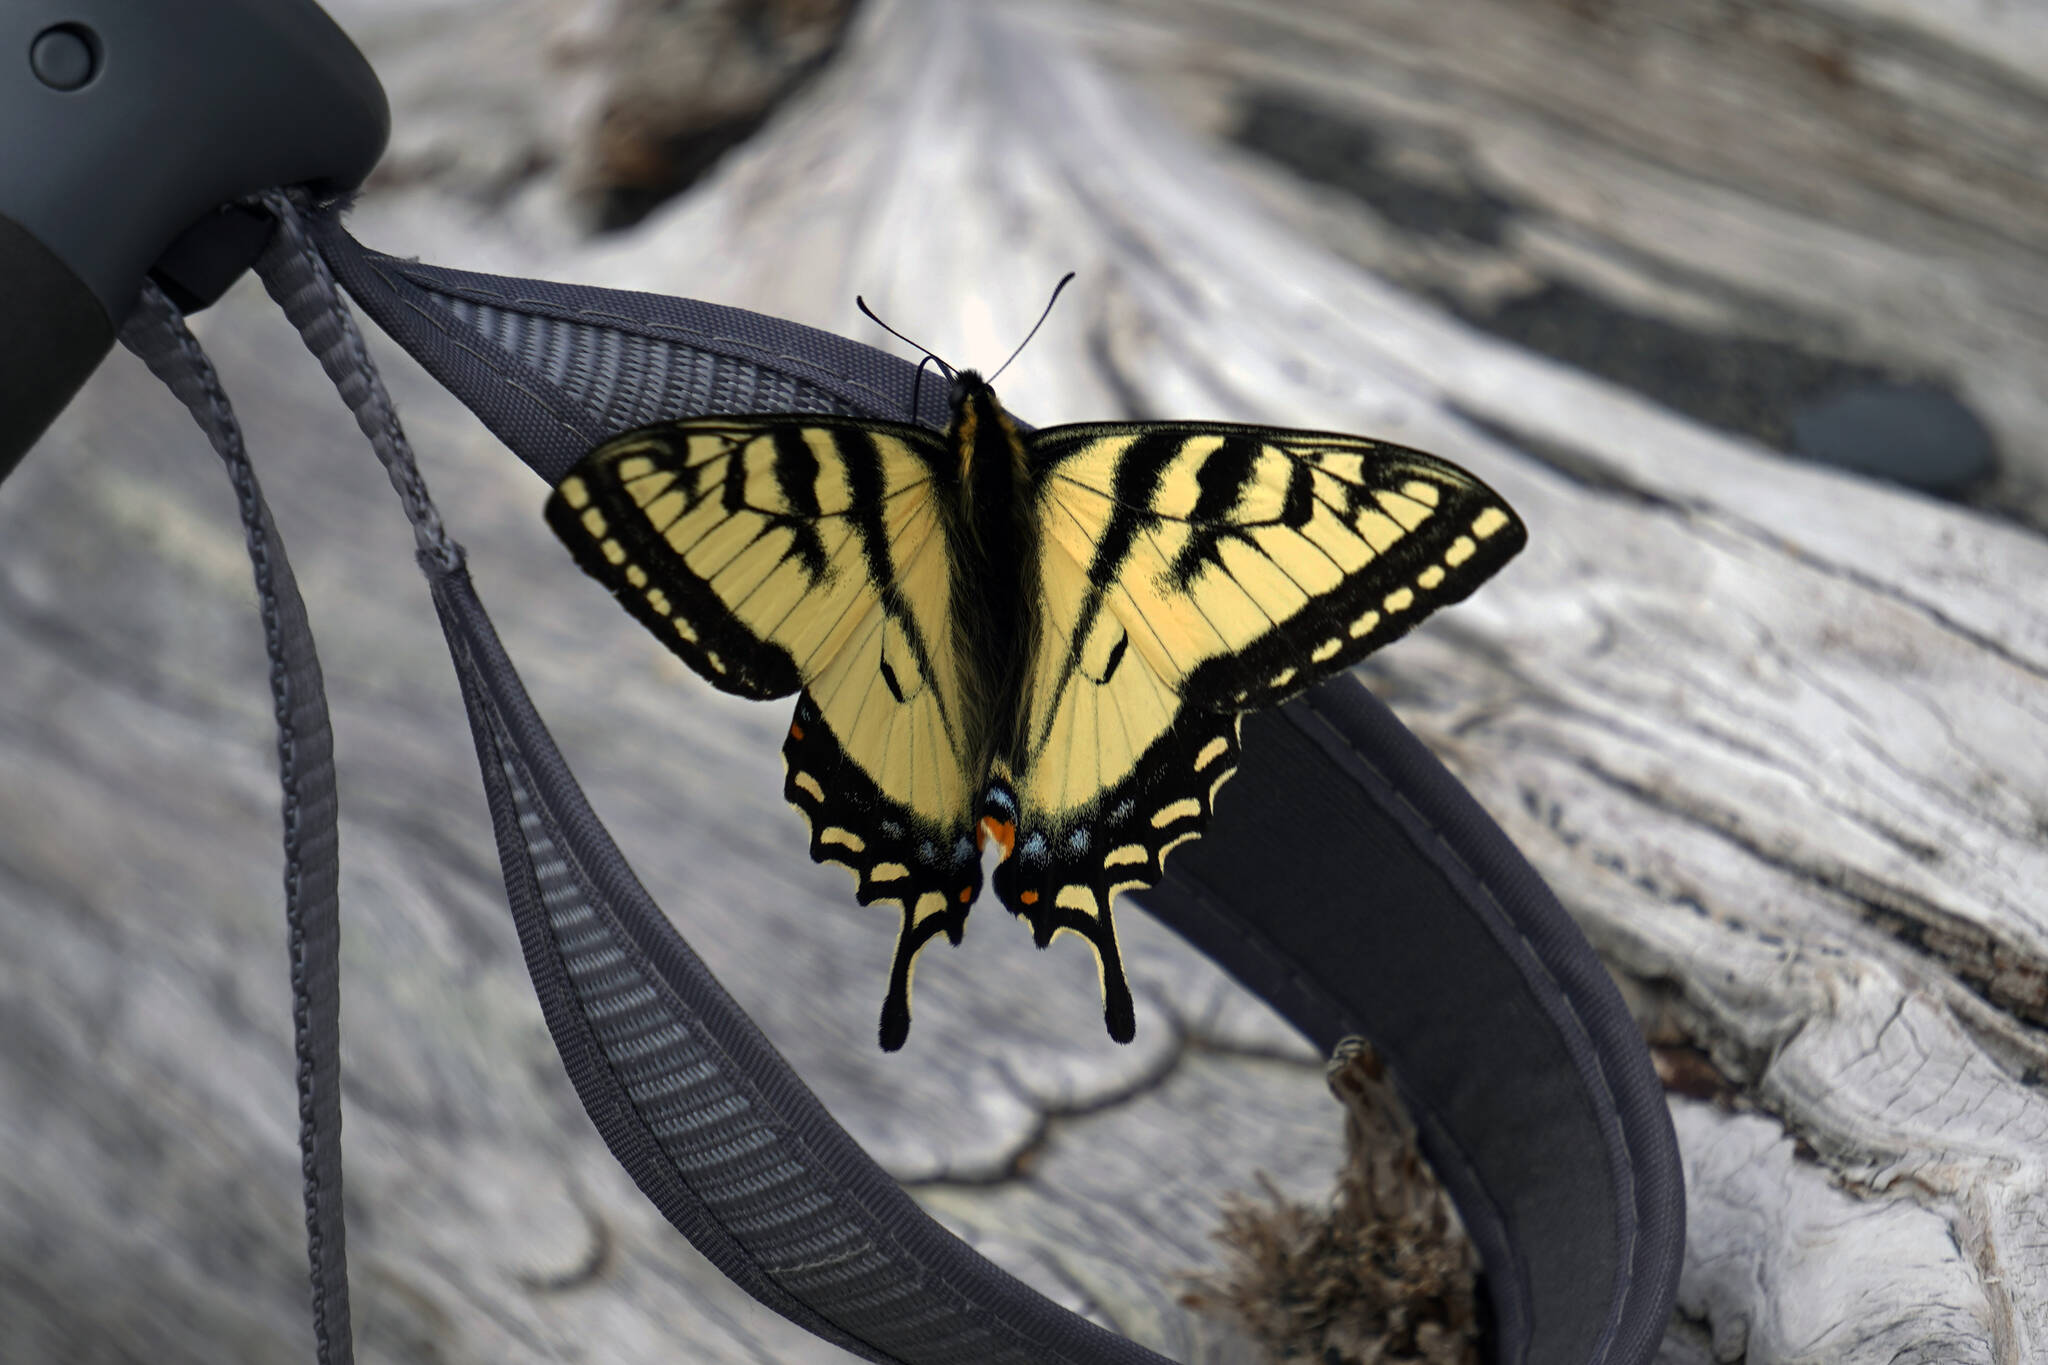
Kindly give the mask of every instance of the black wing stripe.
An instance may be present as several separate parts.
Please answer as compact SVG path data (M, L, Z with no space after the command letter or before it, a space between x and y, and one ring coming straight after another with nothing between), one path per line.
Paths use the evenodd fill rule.
M846 466L854 497L854 519L865 551L868 572L880 595L884 611L899 625L910 647L920 672L927 677L934 676L932 649L903 594L891 552L884 513L886 505L882 487L881 459L872 434L864 430L845 433L856 440L861 458L847 461ZM942 694L937 697L940 714L949 728L957 724Z
M1173 661L1177 667L1181 667L1181 661L1175 658L1163 637L1144 614L1134 611L1129 618L1119 617L1120 623L1128 627L1135 624L1143 627L1156 644L1160 654ZM1071 507L1056 501L1057 508L1079 529L1086 533L1086 526ZM1079 644L1070 648L1068 659L1063 662L1063 677L1068 674L1078 656ZM1201 611L1200 603L1195 603L1196 610Z
M1118 508L1097 544L1087 575L1096 600L1121 570L1142 519L1152 516L1151 502L1163 472L1184 445L1184 440L1170 431L1154 431L1141 436L1128 447L1118 465L1112 499Z
M839 544L813 581L814 585L829 582L839 574L866 574L866 550L859 537L850 535L841 538ZM770 627L767 633L778 636L786 630L792 618L817 609L816 599L809 595L792 599L785 611ZM842 607L827 629L820 632L820 638L827 640L835 637L849 615L864 608L865 604L857 594L848 594ZM800 668L813 668L821 661L809 658L797 661Z
M1226 437L1203 461L1195 476L1199 494L1187 520L1204 521L1220 518L1237 506L1256 466L1257 448L1254 443L1235 437Z
M1050 723L1078 666L1080 654L1113 588L1150 513L1149 503L1167 466L1182 451L1184 441L1168 429L1144 433L1127 448L1116 472L1117 508L1084 571L1090 590L1080 609L1059 672L1061 694L1047 710L1047 723L1029 742L1036 751L1050 738ZM1219 488L1217 496L1237 497L1234 487L1227 494Z

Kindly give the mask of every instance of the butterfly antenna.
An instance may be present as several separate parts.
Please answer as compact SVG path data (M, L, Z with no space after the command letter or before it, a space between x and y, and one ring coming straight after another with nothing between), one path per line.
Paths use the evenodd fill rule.
M937 357L928 353L920 362L914 376L909 415L912 424L919 422L921 382L925 367L928 363L937 362L943 366L943 362L938 362Z
M1075 276L1075 272L1069 271L1056 285L1039 319L1021 343L986 382L992 384L1032 339L1043 324L1064 288Z
M886 331L922 353L926 359L936 364L951 379L955 373L954 369L928 348L922 346L882 320L865 302L863 297L856 295L857 306L862 313Z

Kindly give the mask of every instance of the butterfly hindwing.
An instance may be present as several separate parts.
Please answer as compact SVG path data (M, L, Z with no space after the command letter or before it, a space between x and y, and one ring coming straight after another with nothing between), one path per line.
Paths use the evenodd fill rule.
M856 898L861 904L894 903L902 915L880 1026L881 1046L892 1051L901 1047L908 1033L911 980L917 954L940 932L959 944L969 910L983 885L979 848L973 836L972 807L964 798L951 821L929 819L888 795L862 766L850 759L808 691L800 697L783 750L786 774L784 796L804 814L810 829L810 855L815 862L834 861L851 868L856 877Z
M1119 1043L1134 1037L1135 1015L1114 928L1113 905L1119 893L1154 886L1164 875L1164 859L1175 847L1202 834L1213 812L1216 795L1239 763L1239 714L1183 711L1139 753L1119 780L1089 795L1065 792L1066 806L1054 806L1046 793L1068 784L1048 781L1050 771L1028 769L1023 780L998 791L1019 808L1013 846L994 871L993 886L1003 904L1028 922L1040 947L1047 946L1058 932L1072 931L1091 947L1097 959L1108 1033Z
M941 929L955 939L981 880L978 860L958 856L971 832L977 781L960 749L961 682L951 636L952 574L942 509L934 498L933 465L948 458L942 441L922 428L838 417L680 420L628 433L597 448L564 479L547 506L547 518L584 567L691 667L722 689L757 698L803 690L785 747L786 795L810 823L810 855L851 868L861 902L896 901L905 912L883 1032L898 1015L906 1028L910 967L917 950Z

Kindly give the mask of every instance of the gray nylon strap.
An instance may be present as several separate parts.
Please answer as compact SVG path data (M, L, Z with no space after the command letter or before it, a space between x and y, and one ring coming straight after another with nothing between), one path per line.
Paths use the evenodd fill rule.
M330 728L321 675L306 612L275 524L247 456L241 431L215 371L176 307L153 282L146 282L120 339L186 405L225 463L245 528L270 664L283 792L285 890L303 1176L317 1360L323 1365L349 1365L352 1351L343 1219L340 1125L337 803Z
M594 445L628 427L683 415L774 411L902 417L910 413L915 368L899 358L830 333L697 300L498 277L410 262L367 251L341 228L338 214L329 209L304 219L304 230L340 283L432 376L462 400L509 449L552 486ZM919 418L942 428L948 414L943 386L926 381L920 392Z
M333 382L384 467L412 527L421 560L450 570L461 563L462 550L448 537L402 429L395 408L370 359L359 329L342 301L326 262L309 240L297 197L274 189L259 200L277 221L278 229L255 267L272 298L278 303Z
M345 399L388 471L412 524L468 706L516 925L549 1025L578 1093L610 1147L657 1206L728 1276L774 1310L866 1359L903 1365L1162 1364L1165 1359L1062 1309L981 1257L927 1216L825 1111L649 899L587 805L520 685L431 503L394 410L294 200L274 193L264 201L281 226L257 270Z

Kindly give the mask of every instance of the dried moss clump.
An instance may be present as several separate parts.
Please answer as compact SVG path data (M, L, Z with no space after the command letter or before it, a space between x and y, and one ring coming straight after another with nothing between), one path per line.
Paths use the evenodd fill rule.
M1347 1159L1329 1210L1318 1211L1287 1201L1262 1172L1262 1199L1231 1196L1216 1238L1226 1247L1228 1266L1222 1275L1196 1277L1183 1302L1206 1315L1233 1321L1276 1361L1339 1365L1426 1362L1430 1365L1476 1365L1480 1358L1475 1289L1476 1256L1454 1210L1416 1146L1414 1130L1379 1059L1361 1039L1341 1043L1328 1069L1329 1086L1346 1108Z

